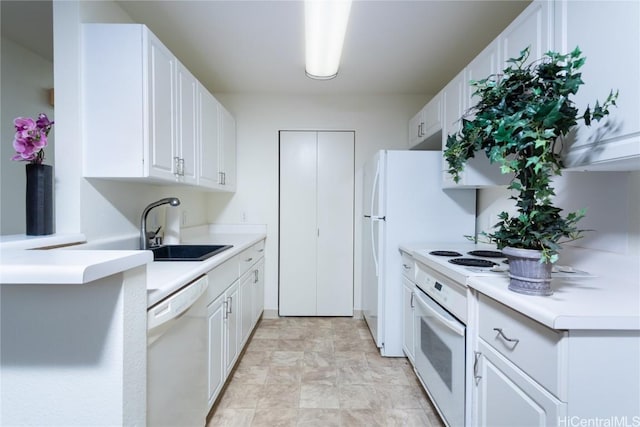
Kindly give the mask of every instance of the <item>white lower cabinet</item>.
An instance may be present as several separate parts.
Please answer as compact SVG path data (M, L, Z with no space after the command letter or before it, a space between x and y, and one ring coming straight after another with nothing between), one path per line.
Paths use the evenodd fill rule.
M208 322L207 342L208 346L208 408L210 409L215 402L223 386L233 369L263 311L264 303L264 241L261 241L208 272L210 302L207 310Z
M403 286L403 349L411 364L414 365L415 350L414 327L414 314L415 308L414 304L415 292L415 285L405 277L402 278Z
M253 320L253 292L255 275L254 270L247 272L241 277L239 287L239 295L241 308L240 331L240 342L243 346L250 334L254 323Z
M476 368L475 376L477 384L478 418L477 425L490 426L553 426L558 424L558 420L566 416L567 405L556 398L481 339L478 344L478 351L480 355Z
M256 265L254 271L253 269L254 279L252 289L252 301L253 305L252 310L253 311L252 322L254 325L259 319L263 312L264 308L264 259L261 259Z
M640 381L623 381L624 378L640 378L640 330L554 330L510 308L498 301L479 293L469 299L470 311L476 314L467 325L472 330L473 356L468 371L473 373L466 383L472 390L472 425L503 426L605 425L608 421L628 425L640 421Z
M212 406L224 383L225 377L225 373L224 352L220 350L225 347L225 335L224 331L225 327L224 319L225 313L225 304L223 304L226 295L222 295L209 305L207 310L208 324L208 408Z
M225 293L225 303L226 307L224 322L225 320L225 326L224 330L225 334L225 375L228 376L232 369L237 359L239 352L239 332L241 314L239 308L240 308L238 294L239 296L239 284L237 280Z

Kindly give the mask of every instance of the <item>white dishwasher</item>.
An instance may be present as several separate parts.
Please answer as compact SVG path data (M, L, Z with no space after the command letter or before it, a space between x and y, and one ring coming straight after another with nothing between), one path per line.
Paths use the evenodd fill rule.
M206 337L207 335L206 302L207 276L202 276L148 309L147 316L148 339L147 372L147 426L205 426L207 411Z

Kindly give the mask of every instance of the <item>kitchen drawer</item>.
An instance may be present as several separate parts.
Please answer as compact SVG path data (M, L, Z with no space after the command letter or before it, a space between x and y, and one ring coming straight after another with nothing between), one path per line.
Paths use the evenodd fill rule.
M402 269L403 275L413 282L415 282L415 263L412 256L408 252L401 251L401 257Z
M240 260L240 254L233 257L219 265L208 273L209 286L207 291L208 297L207 296L209 304L222 293L239 278L238 271Z
M241 276L250 269L251 266L255 264L258 260L264 256L264 240L262 240L239 254L239 276Z
M565 333L552 330L541 324L481 294L478 315L478 326L479 336L537 382L557 396L564 394L562 373L567 371L564 366L567 356Z

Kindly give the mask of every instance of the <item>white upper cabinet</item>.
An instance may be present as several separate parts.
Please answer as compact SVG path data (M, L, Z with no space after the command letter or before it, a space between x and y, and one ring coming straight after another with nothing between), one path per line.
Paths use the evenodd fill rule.
M131 179L173 184L180 183L213 187L206 182L209 173L216 186L219 180L218 171L198 170L209 161L202 158L203 154L214 156L217 165L218 155L218 103L177 59L143 24L83 24L83 172L86 177ZM213 148L203 148L202 139L209 138L209 133L215 134ZM226 167L235 171L235 156ZM200 110L203 106L214 109L211 113ZM212 117L211 121L203 122L203 117ZM235 147L235 127L234 123L233 141Z
M442 126L442 111L441 92L430 100L409 122L409 147L413 149L439 149L439 137Z
M463 98L465 102L462 109L461 114L471 107L476 105L479 100L477 96L474 96L474 88L470 86L470 82L484 79L492 75L496 75L502 71L499 53L500 53L500 46L499 39L496 39L471 61L464 70L464 75L463 90L466 95ZM466 118L470 120L475 116L469 114Z
M442 150L446 149L447 137L459 131L462 124L462 116L466 114L465 118L470 120L474 117L468 110L478 101L472 96L474 89L468 84L472 80L480 80L499 72L498 43L494 42L482 52L442 90L443 114ZM443 173L442 188L475 188L509 184L508 183L512 176L501 174L499 166L495 164L491 164L484 153L478 153L475 157L467 161L460 176L458 184L448 172L449 166L443 157Z
M218 182L220 189L227 191L235 191L236 187L236 123L234 118L220 103L218 106L218 120L220 124L219 133L219 178Z
M149 116L149 155L148 160L149 168L148 175L159 178L173 179L178 170L176 160L177 152L174 140L176 133L176 116L174 115L176 90L175 78L176 68L176 58L150 33L143 34L142 49L147 51L148 75L142 77L148 92L148 100L146 104ZM101 79L102 90L109 90L108 79L111 73L109 60L104 70L99 76L85 75L85 79L92 81L95 77ZM89 153L96 140L91 138L86 141L87 149ZM91 97L94 88L93 86L87 86L87 94ZM111 105L115 110L124 107L119 105ZM139 74L142 70L132 69L130 71ZM113 123L117 129L119 120ZM148 42L144 44L145 34ZM123 155L115 151L115 155ZM139 119L139 112L135 117Z
M566 53L579 46L587 60L581 70L584 83L573 100L582 113L588 104L592 109L596 99L602 103L611 91L619 90L617 106L610 109L610 116L588 127L581 121L574 135L566 141L564 161L566 167L594 170L640 170L640 1L578 1L556 0L556 49Z
M532 62L540 58L553 47L553 1L545 0L535 0L499 35L498 39L500 43L501 61L499 69L501 70L508 66L507 61L511 58L516 58L520 56L520 52L530 46L530 52L527 64Z
M199 84L197 80L182 64L177 62L177 129L176 150L177 154L174 160L177 165L176 175L181 182L192 184L197 184L197 165L196 160L198 153L198 119L197 115Z
M201 186L213 189L217 188L219 180L219 156L218 149L219 129L218 102L204 87L200 86L198 94L200 131L199 160L198 183Z

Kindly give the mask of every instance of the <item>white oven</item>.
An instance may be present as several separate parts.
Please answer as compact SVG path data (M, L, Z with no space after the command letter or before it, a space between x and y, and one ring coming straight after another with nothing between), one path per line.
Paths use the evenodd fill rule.
M463 287L445 280L436 273L418 263L414 319L415 349L415 368L422 383L434 404L447 425L452 426L463 426L465 419L465 338L466 327L463 322L466 318L466 291ZM458 313L458 318L451 313Z

